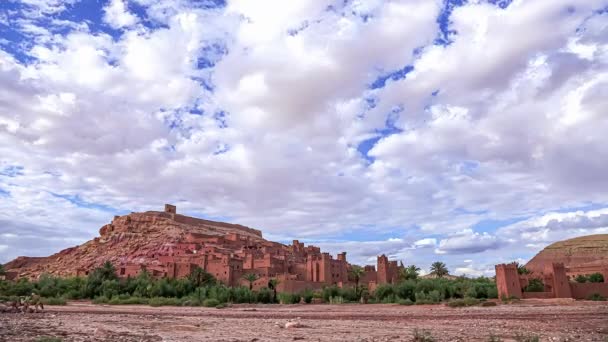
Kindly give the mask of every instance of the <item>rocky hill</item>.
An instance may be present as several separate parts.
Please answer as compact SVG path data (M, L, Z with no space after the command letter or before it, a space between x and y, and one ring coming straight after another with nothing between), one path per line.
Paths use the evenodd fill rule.
M169 212L148 211L140 213L132 213L127 215L114 217L111 223L104 226L99 230L100 236L81 245L68 248L48 257L20 257L4 265L6 271L19 277L35 278L41 274L46 273L61 276L68 276L75 275L78 269L88 270L101 265L107 260L116 265L133 263L150 265L158 262L155 257L160 251L169 254L181 243L185 242L186 236L190 233L208 236L225 236L231 233L235 233L249 238L253 241L265 241L260 231L240 225L205 220L181 215Z
M558 262L563 263L568 267L595 266L604 265L608 265L608 234L601 234L599 235L592 235L579 237L554 243L546 247L534 257L526 264L526 268L533 272L542 272L547 264L551 262Z

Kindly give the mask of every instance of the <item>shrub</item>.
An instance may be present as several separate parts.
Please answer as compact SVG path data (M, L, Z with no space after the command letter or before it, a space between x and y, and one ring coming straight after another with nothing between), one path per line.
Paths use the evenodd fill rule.
M273 292L269 289L265 287L259 290L255 295L255 301L259 303L272 303L273 301Z
M163 306L180 306L182 305L182 301L180 299L176 298L158 297L153 297L155 298L151 298L148 302L149 305L154 307Z
M483 307L488 307L497 306L497 303L495 302L488 301L486 302L482 302L481 305Z
M413 335L413 337L412 342L432 342L436 341L429 331L415 329Z
M523 291L528 292L543 292L544 290L544 284L542 280L540 279L530 279L528 284Z
M213 298L208 298L210 299L205 299L202 304L206 307L217 307L220 303L217 299Z
M598 293L594 293L587 297L588 300L597 301L606 301L606 298L601 295Z
M447 306L450 307L454 308L461 307L465 307L466 305L463 299L454 299L456 300L452 300L446 303Z
M478 305L481 301L479 299L466 297L464 300L463 300L466 306L471 306Z
M478 305L480 302L480 300L473 298L467 298L469 297L462 299L456 299L451 301L446 304L447 306L455 308L458 307L462 307Z
M535 335L526 335L522 333L517 333L515 337L514 338L516 342L540 342L540 340L539 336Z
M96 297L91 301L95 304L107 304L109 303L109 299L107 297L103 296L98 296L100 297Z
M423 292L418 292L415 294L416 302L417 305L428 304L435 304L439 302L440 300L440 295L438 291L434 290L427 294Z
M415 296L416 282L413 280L407 280L398 284L394 287L394 291L397 296L402 299L410 299L408 300L413 301L415 300Z
M325 302L330 302L330 298L332 297L336 297L340 296L340 289L336 286L331 286L327 287L322 288L322 297Z
M391 296L394 295L394 289L392 285L390 284L383 284L378 286L374 292L374 295L377 300L381 302L386 298Z
M413 301L408 298L406 299L400 299L396 302L400 305L405 305L407 306L416 304Z
M48 298L42 298L42 303L45 305L66 305L67 303L65 299L61 297L52 297Z
M590 275L587 278L589 282L594 283L600 283L604 282L604 278L602 274L600 273L594 273Z
M330 297L329 301L331 305L332 304L343 304L344 302L344 301L343 297L339 296L334 296L336 297Z
M397 301L397 297L393 294L392 294L388 296L383 298L380 302L385 304L396 303Z
M60 342L64 341L60 338L56 337L44 336L45 337L40 337L35 340L35 342Z
M578 275L575 277L575 281L579 283L583 283L587 282L588 279L587 278L585 275Z
M305 303L311 303L314 296L314 292L312 290L308 289L304 290L298 295L302 298L303 298Z
M283 304L295 304L299 303L300 299L300 296L296 294L283 293L279 293L278 297L279 297L280 302Z

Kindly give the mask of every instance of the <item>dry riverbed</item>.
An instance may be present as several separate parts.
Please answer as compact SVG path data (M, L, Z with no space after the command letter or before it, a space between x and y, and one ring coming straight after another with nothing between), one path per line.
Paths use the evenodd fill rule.
M359 305L355 304L333 305L235 305L224 309L179 307L118 306L96 305L88 303L71 303L66 306L50 306L42 313L17 314L9 313L0 314L0 341L35 341L44 336L58 337L63 341L238 341L248 342L259 341L411 341L415 330L428 332L438 341L487 341L491 335L498 337L503 341L514 341L516 333L539 336L541 341L608 341L608 302L600 302L557 300L525 300L515 304L486 307L450 308L440 305L411 306L389 305Z

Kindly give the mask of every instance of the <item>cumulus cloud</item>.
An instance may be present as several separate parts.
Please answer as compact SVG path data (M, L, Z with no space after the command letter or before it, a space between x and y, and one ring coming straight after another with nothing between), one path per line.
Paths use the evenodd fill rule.
M495 249L501 246L501 240L495 236L485 233L479 233L469 229L449 236L445 239L440 239L436 253L441 254L470 254L482 252L488 250Z
M111 0L109 4L104 8L104 21L108 23L112 27L118 29L126 27L132 26L138 22L138 17L128 11L125 1L121 0Z
M606 104L608 50L607 29L603 1L512 2L504 9L487 1L468 2L447 13L440 1L349 2L333 1L228 1L224 6L205 1L114 0L97 8L101 22L74 19L77 1L27 0L4 16L21 38L0 42L0 212L2 240L13 239L20 227L39 237L38 246L64 247L90 238L113 214L159 208L164 202L174 202L181 212L247 224L264 230L266 236L284 241L297 238L316 241L333 251L347 250L357 262L368 262L381 252L425 267L439 259L467 274L492 268L482 264L528 257L538 247L567 236L605 230L608 184L605 174L607 121L602 118ZM0 253L3 262L25 251L11 242ZM477 225L488 221L507 222L521 221L481 230ZM68 232L77 240L62 240L54 230ZM455 255L472 262L459 263L446 257ZM576 211L592 202L596 210ZM439 24L436 18L450 16Z

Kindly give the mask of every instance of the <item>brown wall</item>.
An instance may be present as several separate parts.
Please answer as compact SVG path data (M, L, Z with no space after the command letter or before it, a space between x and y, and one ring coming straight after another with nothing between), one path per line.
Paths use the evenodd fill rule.
M570 283L571 293L572 291L572 297L576 299L586 299L591 295L596 293L601 295L604 297L608 297L608 283Z

